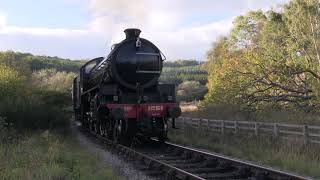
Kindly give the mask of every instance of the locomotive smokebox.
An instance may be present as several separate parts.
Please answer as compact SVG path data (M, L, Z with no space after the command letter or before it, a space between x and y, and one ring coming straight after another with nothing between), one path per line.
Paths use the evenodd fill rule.
M139 37L139 36L141 32L141 30L140 29L132 28L128 28L130 29L125 29L124 32L126 35L126 39L131 39Z

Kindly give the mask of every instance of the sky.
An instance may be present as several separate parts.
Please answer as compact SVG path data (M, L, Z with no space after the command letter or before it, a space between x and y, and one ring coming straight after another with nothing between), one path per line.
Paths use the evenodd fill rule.
M264 10L275 9L281 4L288 2L290 0L225 0L221 1L213 0L0 0L0 51L4 51L8 50L32 53L38 55L56 56L73 59L89 59L101 56L106 56L110 52L110 48L113 44L123 40L125 36L123 30L127 28L138 28L142 30L141 37L148 39L160 48L169 60L182 59L188 59L205 60L207 52L217 38L229 34L233 21L236 16L242 15L251 10L256 10L260 9Z

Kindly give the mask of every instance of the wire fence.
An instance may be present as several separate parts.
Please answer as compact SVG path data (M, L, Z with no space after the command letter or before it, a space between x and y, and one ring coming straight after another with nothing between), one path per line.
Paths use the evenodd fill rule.
M277 123L270 123L247 121L240 121L220 120L216 120L196 118L181 117L176 120L177 125L184 127L189 126L196 128L200 128L205 131L221 133L222 134L229 133L249 135L249 134L259 136L261 135L272 136L276 138L291 139L301 139L305 144L309 143L320 144L320 126L302 125L291 124Z

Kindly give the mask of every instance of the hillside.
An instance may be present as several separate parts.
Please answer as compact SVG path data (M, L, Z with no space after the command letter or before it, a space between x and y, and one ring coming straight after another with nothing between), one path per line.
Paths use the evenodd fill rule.
M165 61L163 71L160 80L163 83L172 83L177 86L177 90L178 100L185 101L202 100L207 90L205 86L207 82L207 78L208 74L201 64L195 60L179 60L175 61ZM5 52L0 52L0 63L7 65L22 73L27 76L29 76L34 72L33 74L39 76L45 76L47 77L60 72L70 72L77 73L79 69L87 60L75 60L65 59L57 57L43 56L33 55L29 53L23 53L17 52L7 51ZM45 78L39 79L44 85L48 80ZM51 69L50 71L47 69Z
M29 69L32 71L37 71L43 69L56 69L57 71L76 72L79 70L80 66L86 62L85 60L75 60L65 59L57 57L43 56L33 55L29 53L25 53L9 51L4 51L6 52L0 52L0 63L6 64L10 66L14 66L16 65L20 66L23 65L28 67L25 69Z

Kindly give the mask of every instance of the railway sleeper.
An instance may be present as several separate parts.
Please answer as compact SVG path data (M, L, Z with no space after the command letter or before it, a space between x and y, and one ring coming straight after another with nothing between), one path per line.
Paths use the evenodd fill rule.
M196 161L184 160L179 159L177 160L164 160L165 162L169 164L174 164L172 165L176 164L178 165L181 164L189 164L198 163L202 164L204 163L200 161Z
M177 156L152 156L152 158L162 161L172 161L183 160L181 157Z
M251 176L245 176L241 174L240 174L236 171L234 172L226 172L216 173L212 173L202 174L201 177L205 177L204 178L209 180L212 179L216 180L219 179L244 179L242 178L247 179Z
M192 167L194 168L189 168L183 169L186 171L190 173L197 174L205 174L217 172L215 168L202 167L198 168L200 167Z
M185 163L187 164L181 163L179 164L167 163L175 167L182 169L193 168L202 167L202 163Z
M147 169L143 170L144 174L146 174L148 176L155 177L159 177L163 176L163 172L155 169Z
M205 160L204 159L202 156L189 154L184 153L181 157L181 155L177 155L176 157L176 155L172 156L173 155L166 156L162 154L160 155L153 155L152 157L159 160L176 161L181 161L189 163L197 163Z

